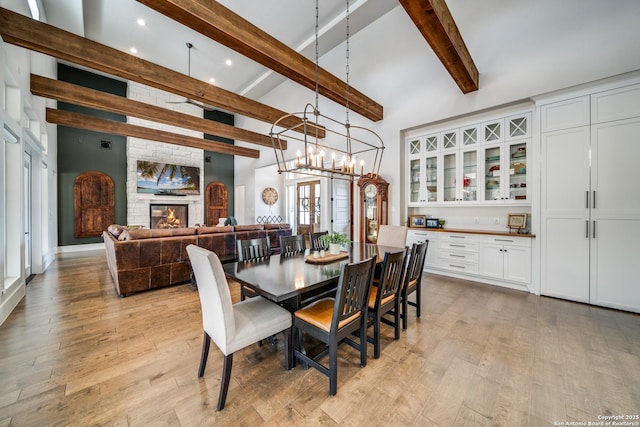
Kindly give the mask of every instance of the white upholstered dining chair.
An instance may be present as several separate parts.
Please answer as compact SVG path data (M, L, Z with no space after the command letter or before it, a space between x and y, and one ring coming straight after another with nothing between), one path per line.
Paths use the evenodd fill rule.
M381 225L379 227L377 241L376 240L377 245L394 247L399 248L404 248L406 244L407 227L403 226Z
M285 367L290 370L293 366L291 332L292 318L291 313L274 303L259 296L232 304L231 295L221 262L215 253L194 245L188 245L187 250L197 282L202 312L204 335L198 377L203 377L211 339L215 343L224 355L223 370L217 409L221 411L224 407L230 379L234 352L272 336L280 332L284 332Z

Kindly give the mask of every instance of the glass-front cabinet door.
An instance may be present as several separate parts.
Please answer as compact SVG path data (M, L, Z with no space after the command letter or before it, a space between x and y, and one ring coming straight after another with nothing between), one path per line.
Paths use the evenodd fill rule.
M461 151L462 169L461 167L462 175L461 179L457 182L462 184L461 193L461 200L467 202L478 202L478 193L477 189L478 181L478 154L477 150Z
M458 201L457 188L456 189L457 166L457 160L458 152L454 152L443 155L443 202L454 202Z
M426 202L430 203L434 203L438 202L438 158L436 154L434 154L425 158L425 170L426 174L425 178L426 188Z
M502 152L502 145L494 145L496 146L486 147L483 154L484 162L484 172L483 201L490 202L503 200L502 189L502 172L501 168Z
M409 200L410 203L417 203L421 201L421 195L423 194L422 187L422 181L423 183L422 175L421 158L409 159L409 169L410 173L409 178L410 195Z
M484 170L484 194L482 198L482 202L523 203L530 201L527 178L527 154L528 140L508 142L485 148L483 152L484 160L483 166Z
M507 145L507 148L509 160L508 172L509 180L509 187L508 200L523 202L529 200L528 194L527 177L527 140L524 141L514 142Z

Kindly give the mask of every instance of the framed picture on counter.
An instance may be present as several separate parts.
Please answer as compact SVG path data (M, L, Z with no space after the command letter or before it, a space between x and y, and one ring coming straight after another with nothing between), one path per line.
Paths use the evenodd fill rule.
M409 219L410 227L418 227L422 228L426 227L426 215L411 215Z
M508 228L513 229L517 229L526 228L526 223L527 215L528 214L525 213L521 214L508 214L508 220L507 224Z

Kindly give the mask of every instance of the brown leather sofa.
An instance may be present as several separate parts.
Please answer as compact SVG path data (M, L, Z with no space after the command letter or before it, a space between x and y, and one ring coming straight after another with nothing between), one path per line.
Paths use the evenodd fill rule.
M186 249L189 244L194 244L215 252L223 263L237 260L236 241L269 236L273 254L279 252L279 235L291 235L292 231L289 224L269 224L243 225L220 227L182 228L170 229L142 229L130 230L126 227L114 224L102 233L105 244L107 262L117 293L121 296L136 292L188 282L192 271Z

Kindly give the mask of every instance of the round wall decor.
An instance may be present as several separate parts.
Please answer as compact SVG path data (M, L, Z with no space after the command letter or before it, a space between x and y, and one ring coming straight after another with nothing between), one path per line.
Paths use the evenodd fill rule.
M271 187L268 187L263 190L262 195L262 199L264 203L270 206L276 203L278 199L278 195L277 190Z

